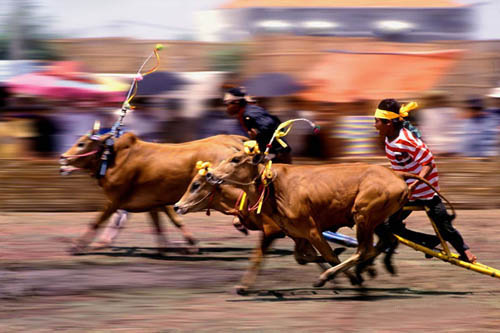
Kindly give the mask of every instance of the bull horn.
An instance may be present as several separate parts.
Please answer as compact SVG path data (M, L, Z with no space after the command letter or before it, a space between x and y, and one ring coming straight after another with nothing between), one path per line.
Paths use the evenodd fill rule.
M96 132L98 132L100 128L100 122L99 120L95 120L93 127L93 131Z

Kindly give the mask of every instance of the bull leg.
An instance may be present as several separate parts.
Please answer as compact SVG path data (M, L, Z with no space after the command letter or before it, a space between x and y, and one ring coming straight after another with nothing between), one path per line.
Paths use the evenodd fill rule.
M297 239L293 238L295 243L294 256L297 263L301 265L304 265L308 263L316 263L322 272L329 268L323 263L327 261L322 256L318 256L318 254L314 248L308 240L304 239ZM335 254L339 254L337 253L334 251Z
M397 274L395 268L392 262L392 257L398 245L398 242L396 238L392 233L388 224L384 222L375 228L375 232L379 238L376 248L379 253L385 252L384 260L384 264L387 271L393 275Z
M108 204L95 222L91 223L84 234L80 237L75 240L74 244L70 250L74 254L79 253L86 249L95 237L99 228L102 224L105 221L117 210L116 206L110 203Z
M234 216L232 223L235 228L242 233L246 235L250 234L249 233L247 228L243 225L239 216Z
M181 232L186 242L192 246L195 246L198 242L194 237L191 232L189 232L185 226L183 224L178 214L174 211L172 206L165 206L167 207L163 207L163 212L164 211L171 221Z
M126 222L128 218L128 212L124 210L118 209L111 218L111 222L107 225L103 232L99 235L99 239L96 247L101 248L109 247L113 242L116 238L121 230L123 229Z
M345 271L356 264L360 257L360 253L355 253L355 254L343 262L328 269L321 274L319 280L314 283L314 287L321 287L329 280L330 280L336 275L340 272Z
M279 238L281 235L278 233L273 233L268 236L264 230L260 235L260 239L258 245L254 250L252 257L250 261L251 262L250 266L244 274L240 282L240 284L235 287L238 294L245 294L249 288L254 284L262 263L265 254L268 250L275 239Z
M375 208L374 205L367 206L365 205L357 205L354 214L354 219L356 223L356 233L358 244L357 252L341 264L331 268L321 274L319 279L315 284L316 287L324 285L329 280L335 277L340 272L344 272L353 266L362 262L368 261L378 255L379 253L373 246L373 237L374 229L377 223L375 223L376 219L369 219L367 212L371 212L370 208ZM356 275L358 280L362 281L361 272L365 267L362 265L357 268Z
M335 266L339 265L341 262L337 255L334 252L330 246L325 240L317 228L312 228L309 240L314 247L319 251L322 256L330 265ZM359 280L350 272L346 271L344 273L348 278L352 284L360 284Z
M168 246L168 241L163 228L159 217L158 210L150 210L149 214L153 222L153 224L155 232L157 239L158 246L158 250L161 254Z

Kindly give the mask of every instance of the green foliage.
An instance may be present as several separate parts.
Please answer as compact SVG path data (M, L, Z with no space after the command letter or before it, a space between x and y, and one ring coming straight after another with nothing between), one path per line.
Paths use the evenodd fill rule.
M7 32L0 36L0 59L27 59L50 60L56 60L59 58L55 52L47 41L52 38L46 31L48 19L37 14L36 7L31 1L23 0L15 0L7 20L2 28Z
M243 47L239 45L235 45L233 46L229 46L211 53L209 56L210 58L211 70L216 71L222 71L229 72L238 73L241 68L242 67L245 55L245 51Z

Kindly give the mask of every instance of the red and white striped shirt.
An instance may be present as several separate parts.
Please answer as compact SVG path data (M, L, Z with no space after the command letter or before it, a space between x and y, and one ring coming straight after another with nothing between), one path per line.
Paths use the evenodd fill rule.
M439 190L438 179L438 172L434 160L433 155L424 142L417 138L406 128L402 128L397 138L390 142L386 136L385 143L385 147L386 155L390 161L392 169L396 171L402 171L418 175L424 166L429 164L432 168L431 172L425 177L435 188ZM425 200L432 199L436 193L426 184L421 182L414 190L411 195L410 200L414 200L418 199ZM417 180L409 179L405 181L410 184Z

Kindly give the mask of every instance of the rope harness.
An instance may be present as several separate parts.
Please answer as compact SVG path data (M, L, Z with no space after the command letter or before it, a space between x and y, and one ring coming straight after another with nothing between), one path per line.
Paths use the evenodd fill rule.
M207 181L214 186L214 190L209 194L214 194L219 185L226 183L243 186L248 186L259 183L258 192L260 192L258 199L254 204L247 204L247 211L256 211L257 215L261 213L263 202L269 197L269 185L272 184L277 177L277 172L272 169L272 160L268 159L266 164L263 170L249 182L242 182L224 177L220 178L214 177L213 173L219 166L212 170L208 162L203 162L199 161L197 165L200 175L205 176ZM275 138L285 149L288 146L281 138L287 135L290 131L294 122L301 121L305 121L312 126L315 134L319 131L319 127L307 119L303 118L299 118L286 121L280 124L275 131L270 141L266 146L266 149L263 155L266 160L269 155L269 151ZM261 154L258 144L255 140L251 140L244 143L244 152L249 156L256 156ZM234 207L243 212L248 197L246 192L242 191L237 200ZM197 204L209 196L208 195L197 202Z

